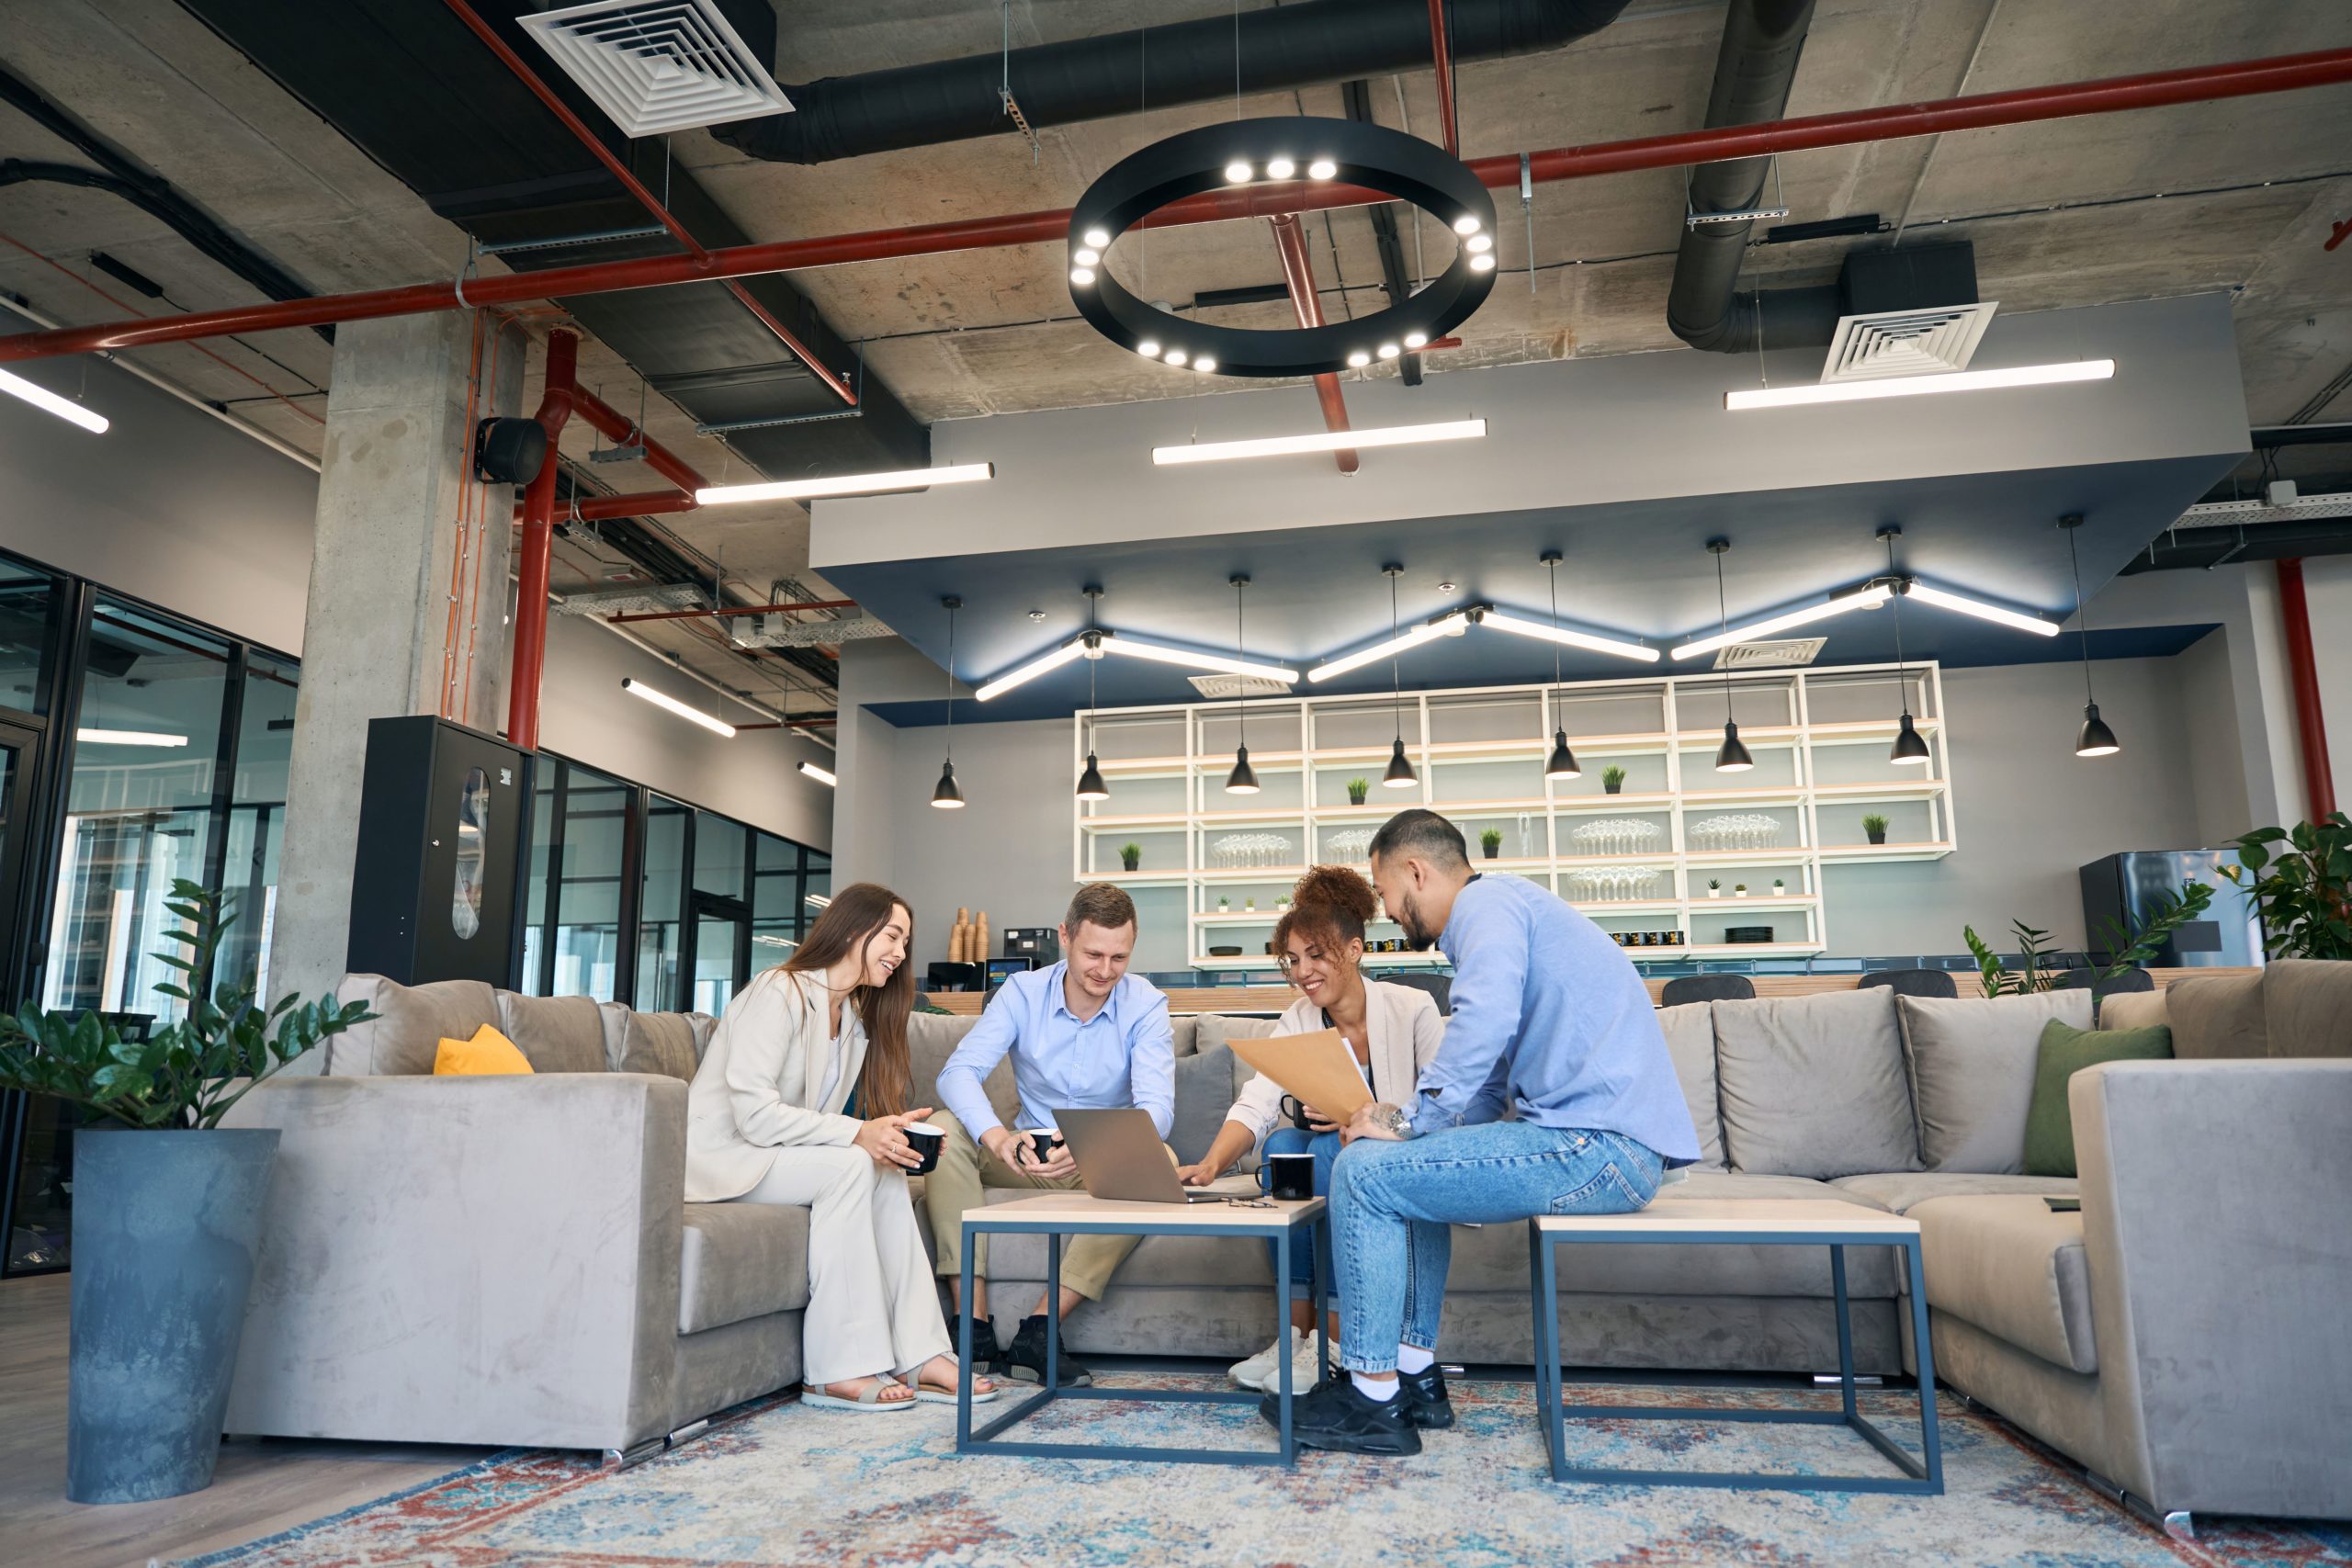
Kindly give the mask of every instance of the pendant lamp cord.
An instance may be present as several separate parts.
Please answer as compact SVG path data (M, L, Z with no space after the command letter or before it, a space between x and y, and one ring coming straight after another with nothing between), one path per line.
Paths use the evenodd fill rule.
M1726 603L1724 583L1723 552L1719 550L1714 553L1718 578L1719 615L1719 629L1727 636L1728 626ZM1733 721L1733 705L1732 684L1729 670L1727 666L1724 670L1724 680L1727 724Z
M1247 584L1245 580L1237 576L1234 584L1237 593L1237 660L1246 660L1246 649L1244 638L1243 601ZM1237 710L1238 741L1240 748L1246 750L1246 698L1240 687L1237 684ZM1238 681L1248 680L1247 676L1238 677Z
M1556 580L1557 559L1546 561L1550 582L1550 606L1553 629L1556 633L1558 626ZM1555 687L1561 682L1561 665L1560 644L1555 640L1554 644L1555 671L1554 683ZM1554 700L1557 704L1556 693ZM1564 723L1556 728L1564 728Z
M1903 716L1911 717L1907 700L1908 691L1900 621L1900 605L1904 593L1904 586L1898 581L1889 584L1894 590L1894 622L1898 667L1898 691ZM1897 577L1894 552L1894 535L1890 533L1885 536L1890 578Z
M953 670L956 611L952 604L948 609L948 639L947 660L945 671L947 707L946 730L944 740L945 760L952 762L953 694L954 681Z
M2082 592L2075 541L2075 529L2070 526L2065 529L2069 549L2070 570L2077 600L2078 631L2085 679L2086 702L2094 702L2087 641L2087 607Z
M1396 649L1395 646L1398 628L1396 577L1393 572L1390 577L1392 590L1392 716L1396 729L1396 739L1401 743L1401 681Z

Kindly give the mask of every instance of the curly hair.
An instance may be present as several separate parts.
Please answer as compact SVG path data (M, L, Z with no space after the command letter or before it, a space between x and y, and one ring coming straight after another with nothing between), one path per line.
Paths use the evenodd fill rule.
M1272 934L1275 953L1282 953L1294 935L1336 949L1364 939L1366 925L1379 914L1377 893L1361 873L1347 865L1324 864L1312 867L1294 886L1291 908L1279 919Z

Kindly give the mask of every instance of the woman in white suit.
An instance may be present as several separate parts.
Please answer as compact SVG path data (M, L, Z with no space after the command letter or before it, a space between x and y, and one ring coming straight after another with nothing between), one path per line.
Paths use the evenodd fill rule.
M958 1374L905 1177L922 1160L901 1129L930 1115L930 1108L911 1108L907 1025L914 990L907 964L912 917L893 893L861 883L838 892L786 964L763 972L728 1006L690 1088L685 1197L689 1202L744 1201L808 1206L811 1213L808 1254L810 1296L804 1321L804 1404L864 1412L906 1409L918 1401L953 1404ZM976 1378L975 1397L994 1398L994 1384ZM860 1115L843 1113L854 1089Z
M1303 995L1277 1020L1272 1033L1287 1035L1336 1028L1351 1048L1377 1100L1398 1105L1415 1104L1419 1075L1442 1044L1443 1022L1430 994L1411 987L1365 979L1361 971L1365 928L1380 908L1374 889L1361 874L1347 866L1312 867L1294 887L1292 907L1276 924L1273 945L1286 976ZM1281 1087L1259 1074L1243 1089L1203 1161L1179 1170L1185 1182L1201 1186L1221 1176L1262 1139L1261 1156L1305 1153L1314 1156L1314 1192L1325 1196L1341 1141L1338 1125L1313 1107L1300 1108L1309 1125L1300 1129L1283 1115ZM1283 1341L1279 1337L1266 1349L1231 1369L1235 1380L1247 1387L1262 1388L1279 1365ZM1313 1303L1294 1302L1289 1332L1296 1357L1312 1358ZM1305 1248L1293 1249L1294 1279L1304 1284L1311 1281L1312 1258Z

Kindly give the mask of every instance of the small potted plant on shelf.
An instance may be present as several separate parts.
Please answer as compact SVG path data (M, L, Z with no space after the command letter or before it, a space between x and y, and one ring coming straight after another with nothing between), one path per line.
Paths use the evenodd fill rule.
M1217 910L1221 913L1229 912L1230 908L1229 899L1227 896L1220 895L1217 901Z
M1360 807L1366 803L1370 785L1367 778L1356 777L1347 780L1346 786L1350 805Z
M1709 898L1720 898L1722 895L1720 880L1710 878L1707 884L1707 891Z
M1880 846L1885 842L1885 836L1889 824L1889 820L1883 814L1869 813L1860 819L1869 843Z
M1601 774L1604 792L1611 795L1620 794L1626 776L1626 770L1620 765L1611 764L1604 767Z
M1122 845L1120 853L1124 870L1129 873L1134 873L1139 869L1142 849L1141 845L1132 841Z
M1493 860L1498 858L1503 837L1500 829L1490 828L1481 831L1480 840L1484 858Z
M1745 897L1748 896L1748 890L1745 882L1735 885L1734 897Z
M1772 885L1772 892L1775 897L1784 896L1786 891L1784 880L1776 876Z

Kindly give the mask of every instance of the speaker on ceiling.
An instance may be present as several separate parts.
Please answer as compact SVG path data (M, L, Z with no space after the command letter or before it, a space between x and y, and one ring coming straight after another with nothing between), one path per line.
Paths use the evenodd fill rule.
M474 444L474 472L477 479L489 483L526 484L537 473L548 455L548 442L546 431L536 419L514 417L487 417L478 423Z

